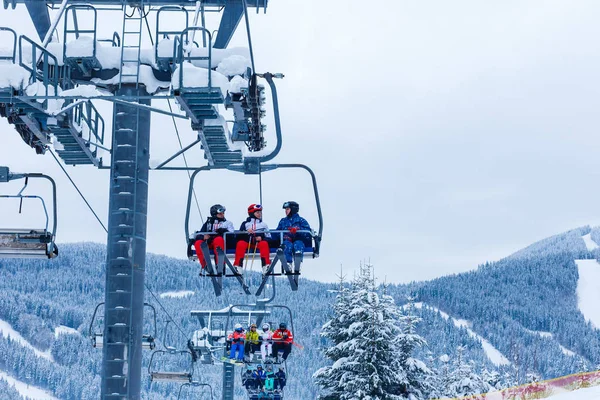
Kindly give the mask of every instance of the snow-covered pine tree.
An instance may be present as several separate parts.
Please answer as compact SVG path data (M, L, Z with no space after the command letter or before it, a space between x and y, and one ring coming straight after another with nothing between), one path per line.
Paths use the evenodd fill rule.
M418 375L405 369L405 365L418 366L417 370L427 369L423 363L402 354L403 348L409 348L416 338L411 336L408 341L401 328L400 312L391 297L377 293L372 275L372 265L361 266L360 272L353 282L350 291L346 291L341 287L334 306L335 315L323 328L322 334L332 341L332 346L325 351L325 355L333 361L333 365L319 369L313 376L316 383L323 389L319 399L336 400L353 400L398 399L409 398L418 400L423 398L418 385L413 389L409 374ZM403 337L406 343L402 342Z
M340 282L336 300L333 307L334 313L332 318L324 324L321 331L321 335L331 341L332 345L324 350L325 356L334 362L333 366L330 366L319 369L313 376L315 382L324 390L319 399L341 399L344 389L341 383L345 372L342 368L337 368L339 360L342 362L349 357L351 349L343 344L349 339L349 333L348 329L353 321L350 316L350 299L351 293L344 281L344 276L340 275Z
M454 361L452 370L448 378L446 396L451 397L461 397L476 394L488 393L492 388L487 382L474 372L471 364L467 359L466 361L463 353L467 349L462 346L458 346L456 359Z
M396 312L395 315L389 315L389 317L399 321L401 328L401 333L398 337L399 355L401 365L406 374L406 393L418 398L430 398L434 391L432 383L433 373L422 361L417 359L412 356L416 349L425 346L426 342L421 336L416 333L416 325L423 320L412 314L414 307L414 298L408 298L408 303L402 314L396 305L392 297L385 294L382 297L382 302L386 305L385 309L389 312Z

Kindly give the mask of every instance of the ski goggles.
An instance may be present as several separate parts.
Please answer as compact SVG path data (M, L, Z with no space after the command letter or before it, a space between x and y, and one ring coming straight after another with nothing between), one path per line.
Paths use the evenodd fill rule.
M215 211L217 211L217 213L225 213L226 209L224 208L219 208Z
M290 203L291 202L286 202L284 203L282 208L284 209L286 208L290 208L292 207Z

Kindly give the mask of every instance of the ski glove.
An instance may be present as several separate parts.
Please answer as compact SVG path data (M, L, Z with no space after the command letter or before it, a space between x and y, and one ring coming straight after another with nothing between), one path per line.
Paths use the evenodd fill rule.
M227 228L220 228L215 231L219 234L221 234L221 235L229 231L228 230Z

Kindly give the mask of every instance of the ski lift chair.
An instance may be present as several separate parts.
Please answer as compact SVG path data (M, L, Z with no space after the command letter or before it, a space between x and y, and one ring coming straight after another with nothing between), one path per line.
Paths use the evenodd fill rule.
M268 164L255 166L262 171L268 171L280 168L302 168L310 174L313 186L318 214L318 231L299 231L310 236L306 238L303 257L295 256L292 265L288 265L282 247L270 247L272 261L255 295L260 295L266 284L269 276L284 275L288 277L292 290L298 290L298 277L300 273L302 258L318 258L320 251L320 245L323 227L323 221L318 190L314 173L309 167L301 164ZM236 239L243 235L247 235L247 232L237 232L224 234L225 244L225 254L221 249L217 250L218 265L213 266L211 255L207 243L203 242L201 246L202 252L206 261L206 276L211 278L216 295L220 296L222 289L222 277L236 277L248 295L248 288L242 277L233 267L232 260L235 254ZM219 168L210 166L206 166L198 169L191 175L189 187L185 229L186 235L188 259L194 261L198 259L194 246L196 235L215 234L210 232L195 232L190 234L189 225L194 185L195 179L199 172ZM239 165L234 163L226 168L233 171L249 173L255 172L252 165L248 164ZM283 241L283 236L288 231L270 231L275 238L273 246L279 246ZM282 273L275 272L276 263L281 263ZM246 254L246 258L251 257L253 254Z
M182 392L184 388L208 388L209 393L210 397L211 400L214 399L212 388L211 384L205 383L201 383L197 381L190 381L192 382L183 383L180 388L179 391L177 399L179 400L183 400L185 398L183 397L182 396ZM199 397L195 397L193 398L197 398Z
M92 347L100 349L104 348L104 332L94 331L94 325L99 308L105 304L103 301L96 306L90 324L88 332L92 345ZM156 310L153 306L147 303L143 303L145 307L149 307L153 312L154 331L154 335L146 334L142 334L142 349L147 350L154 350L156 346L155 338L157 337Z
M57 221L56 188L54 180L48 176L36 173L22 174L9 173L9 167L0 167L0 182L6 182L17 179L25 178L25 184L16 195L0 195L0 199L7 199L12 198L21 200L21 206L18 213L22 212L22 199L35 199L41 202L45 216L44 228L32 229L16 229L0 227L0 258L21 258L50 259L55 258L58 254L58 250L55 243L55 237ZM40 178L47 179L52 185L53 196L52 219L52 229L49 229L50 219L45 202L42 197L35 195L24 195L23 192L27 187L30 178Z
M192 382L194 367L193 354L188 350L177 350L174 348L170 347L165 350L156 350L153 352L149 363L148 370L151 382L156 381L181 382ZM189 366L186 370L172 371L159 370L156 366L158 358L156 358L157 354L159 357L166 356L172 356L189 357L190 362Z

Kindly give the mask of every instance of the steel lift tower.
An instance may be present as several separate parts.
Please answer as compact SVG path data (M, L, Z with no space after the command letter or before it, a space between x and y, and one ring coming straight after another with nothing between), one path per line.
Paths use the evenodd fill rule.
M241 152L228 149L224 126L206 123L219 117L215 105L225 103L233 108L236 116L233 141L255 142L251 151L260 151L265 144L252 133L262 134L259 105L246 90L233 99L211 82L215 53L226 47L248 8L266 9L268 0L148 0L2 0L5 10L24 3L36 28L41 44L5 28L0 30L14 34L14 51L7 60L30 74L30 78L17 87L0 88L0 114L8 119L24 140L40 154L54 144L58 154L67 165L91 164L100 168L110 168L110 183L105 296L101 399L140 399L143 345L147 344L142 332L143 324L147 216L149 175L150 113L154 111L177 116L151 106L152 98L176 99L198 134L198 140L190 145L201 145L209 166L224 168L231 164L244 162ZM57 97L58 90L76 89L82 83L89 84L98 80L106 83L95 86L113 95L102 99L113 102L112 138L110 150L104 146L103 121L91 102L92 96L83 97L79 94ZM115 34L110 49L121 53L117 69L108 65L97 52L97 12L121 12L123 20L122 35ZM156 42L170 33L174 42L172 54L161 55L155 42L154 60L144 61L142 40L145 18L150 12L157 12ZM159 31L159 13L172 11L195 15L193 26L182 26L170 31ZM184 70L203 63L208 71L208 83L187 87L184 83ZM167 82L162 93L150 93L141 78L143 68L150 68L157 79ZM204 11L210 11L222 14L217 36L212 40L210 31L204 27ZM79 54L68 47L69 37L76 41L85 36L92 36L90 54ZM50 48L50 40L60 23L64 24L63 54L59 54ZM188 51L196 31L204 40L204 47L208 51L195 56ZM87 12L92 16L93 28L85 29L78 25L77 18ZM101 148L110 151L110 166L105 166L98 155ZM46 89L33 94L24 88L34 84ZM60 99L65 103L57 110L51 110L49 103ZM247 81L256 80L255 71L248 68ZM179 73L179 84L171 86L172 79ZM51 20L49 10L54 10L55 18ZM25 56L29 51L32 56L29 62Z

